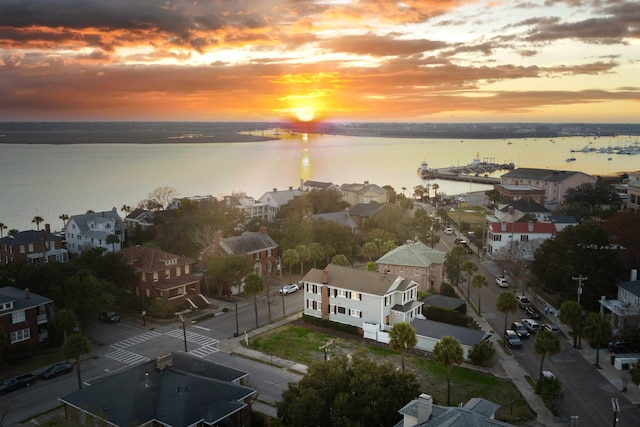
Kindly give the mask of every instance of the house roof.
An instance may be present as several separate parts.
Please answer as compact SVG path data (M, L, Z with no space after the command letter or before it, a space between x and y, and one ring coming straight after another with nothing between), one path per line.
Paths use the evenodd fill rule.
M450 309L454 310L464 305L466 303L463 299L434 294L422 300L425 305L433 306L438 307Z
M343 289L382 296L392 291L396 290L403 291L413 286L418 286L416 282L392 275L362 270L330 264L326 268L328 272L328 286ZM323 270L313 268L303 277L302 281L319 284L323 284Z
M259 201L265 203L274 204L278 206L282 206L292 200L293 198L304 194L304 192L298 189L291 189L287 190L275 190L271 192L267 192L262 195L259 199Z
M181 353L172 353L172 365L161 370L157 369L156 359L89 381L89 386L60 398L63 403L76 407L107 420L115 425L139 425L154 421L173 427L190 426L202 421L208 424L214 424L247 406L243 401L255 394L255 390L233 383L248 374L241 371Z
M43 239L47 241L56 240L62 240L61 238L53 234L49 233L44 230L37 231L35 230L29 230L20 232L0 238L0 244L15 245L24 245L37 242L41 242Z
M309 180L304 181L302 188L306 189L315 190L327 190L335 186L334 185L334 184L330 182L324 182Z
M220 239L220 249L229 255L245 255L275 248L279 245L266 233L261 231L255 232L250 232L246 231L239 236L224 238Z
M554 223L563 224L573 224L578 225L578 222L575 216L566 216L553 215L549 216L549 221Z
M398 265L416 267L429 267L433 264L443 264L447 253L433 249L421 242L413 242L413 243L402 245L390 251L377 260L375 264Z
M353 217L354 216L363 217L365 218L374 216L384 209L387 205L379 203L373 202L372 203L362 204L357 204L353 206L349 209L349 215Z
M0 302L6 302L13 301L13 309L0 312L0 316L3 312L9 313L18 310L23 310L45 304L53 303L52 299L30 292L25 289L21 289L10 286L0 288Z
M363 183L346 183L341 185L340 189L345 192L362 193L370 191L380 194L386 193L385 189L375 184L371 184L367 182Z
M98 212L94 212L70 216L67 225L72 221L76 224L81 234L86 235L90 231L88 223L93 221L97 223L104 222L108 220L114 220L116 224L116 230L112 231L122 230L125 226L114 207L113 210ZM114 234L104 230L100 235L109 234Z
M551 211L540 204L532 200L527 198L528 199L521 199L510 201L507 205L500 209L503 212L508 212L510 205L513 209L518 210L524 213L547 213Z
M518 168L501 176L502 178L517 179L526 179L551 182L561 182L577 174L585 174L581 172L556 170L531 168Z
M152 222L155 214L151 211L146 209L136 208L130 213L126 216L126 219L131 220L135 220L139 221L143 220L145 221Z
M154 272L163 271L170 267L175 267L193 264L195 261L190 258L176 255L158 249L145 246L133 246L122 249L122 252L127 260L137 271ZM176 260L176 262L171 264L166 263L172 260Z
M340 212L335 212L319 214L314 214L313 219L317 221L322 220L334 222L348 227L352 229L357 227L357 225L351 217L347 211L338 211Z
M492 418L497 410L500 406L493 402L480 398L472 398L463 407L449 407L432 404L431 411L431 415L429 420L417 424L416 427L508 427L513 425ZM406 414L415 418L419 418L419 399L414 399L398 411L402 415ZM401 421L394 426L401 427L405 424Z
M556 229L555 224L550 222L534 222L530 223L526 222L490 222L490 230L495 234L505 233L509 234L513 233L518 234L556 234ZM529 232L529 225L532 225L533 229ZM505 230L502 229L502 224L505 224Z
M617 286L639 297L640 297L640 281L636 280L637 281L629 281L621 282L617 283Z
M417 335L440 340L443 336L451 336L457 339L462 345L471 346L490 337L490 335L481 330L469 328L431 320L415 318L411 323Z

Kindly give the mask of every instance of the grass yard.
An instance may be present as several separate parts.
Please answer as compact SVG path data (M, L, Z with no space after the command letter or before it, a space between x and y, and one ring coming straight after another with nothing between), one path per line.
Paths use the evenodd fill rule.
M400 367L401 363L400 355L387 348L363 343L356 339L352 340L322 333L306 327L289 324L263 334L250 340L250 347L271 355L306 364L324 361L324 352L319 348L331 341L330 354L345 353L352 353L360 349L366 349L371 359L394 364ZM468 368L454 366L451 371L451 405L454 406L461 402L466 403L470 398L481 397L501 405L495 417L513 424L524 423L532 419L534 414L515 386L511 382ZM433 396L434 404L447 405L447 386L446 369L428 358L406 355L406 369L416 375L423 391Z
M469 207L456 208L453 210L448 210L447 212L449 216L452 221L458 224L460 223L460 221L468 223L472 228L476 225L483 225L487 212L483 207L473 206Z

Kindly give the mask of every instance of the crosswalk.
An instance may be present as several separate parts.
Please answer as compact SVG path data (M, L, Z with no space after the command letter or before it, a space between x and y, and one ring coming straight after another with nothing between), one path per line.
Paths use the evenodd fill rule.
M105 356L106 357L119 362L124 365L128 365L148 361L149 358L133 352L124 349L158 337L165 335L182 340L185 338L185 332L180 328L163 334L155 331L149 331L139 335L123 340L111 345ZM186 330L186 339L188 343L196 344L196 348L189 349L188 353L197 357L202 358L206 357L219 351L217 347L220 340Z

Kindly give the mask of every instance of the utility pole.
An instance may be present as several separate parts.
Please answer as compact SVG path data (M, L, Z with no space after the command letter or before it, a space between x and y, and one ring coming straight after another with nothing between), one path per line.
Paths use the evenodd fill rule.
M613 427L616 427L619 420L618 416L619 410L619 406L618 399L616 398L612 398L611 400L613 411Z
M589 279L586 277L581 276L581 274L577 277L572 277L572 280L574 280L578 282L577 295L577 301L579 305L582 292L583 285L583 281L585 281Z

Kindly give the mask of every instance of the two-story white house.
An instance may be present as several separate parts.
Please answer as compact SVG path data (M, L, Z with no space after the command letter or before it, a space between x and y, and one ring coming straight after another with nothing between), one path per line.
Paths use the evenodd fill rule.
M640 173L630 173L629 176L627 191L627 208L635 211L640 213Z
M610 313L611 317L611 322L614 333L634 339L638 338L637 334L640 327L640 282L637 276L637 270L632 270L629 281L621 282L617 284L618 290L616 299L607 299L604 297L599 301L601 306L605 309L605 313Z
M125 232L126 226L118 214L115 207L111 211L95 212L71 216L67 222L65 229L65 237L69 253L79 255L85 250L92 248L102 248L109 252L119 252L125 239ZM115 235L118 239L109 238L110 235Z
M418 282L395 275L366 271L330 264L324 270L312 269L301 279L304 286L304 314L310 316L357 327L363 329L389 330L394 324L404 322L410 323L416 316L421 316L423 302L417 301L418 293Z
M497 259L514 260L532 260L536 249L538 248L543 241L552 237L557 233L555 224L551 222L516 222L494 221L488 220L487 225L486 250L488 254Z
M286 204L294 198L303 195L303 191L289 187L289 190L282 190L278 191L278 189L274 187L273 191L264 193L258 200L258 202L266 207L266 217L268 222L272 222L275 218L281 207Z

